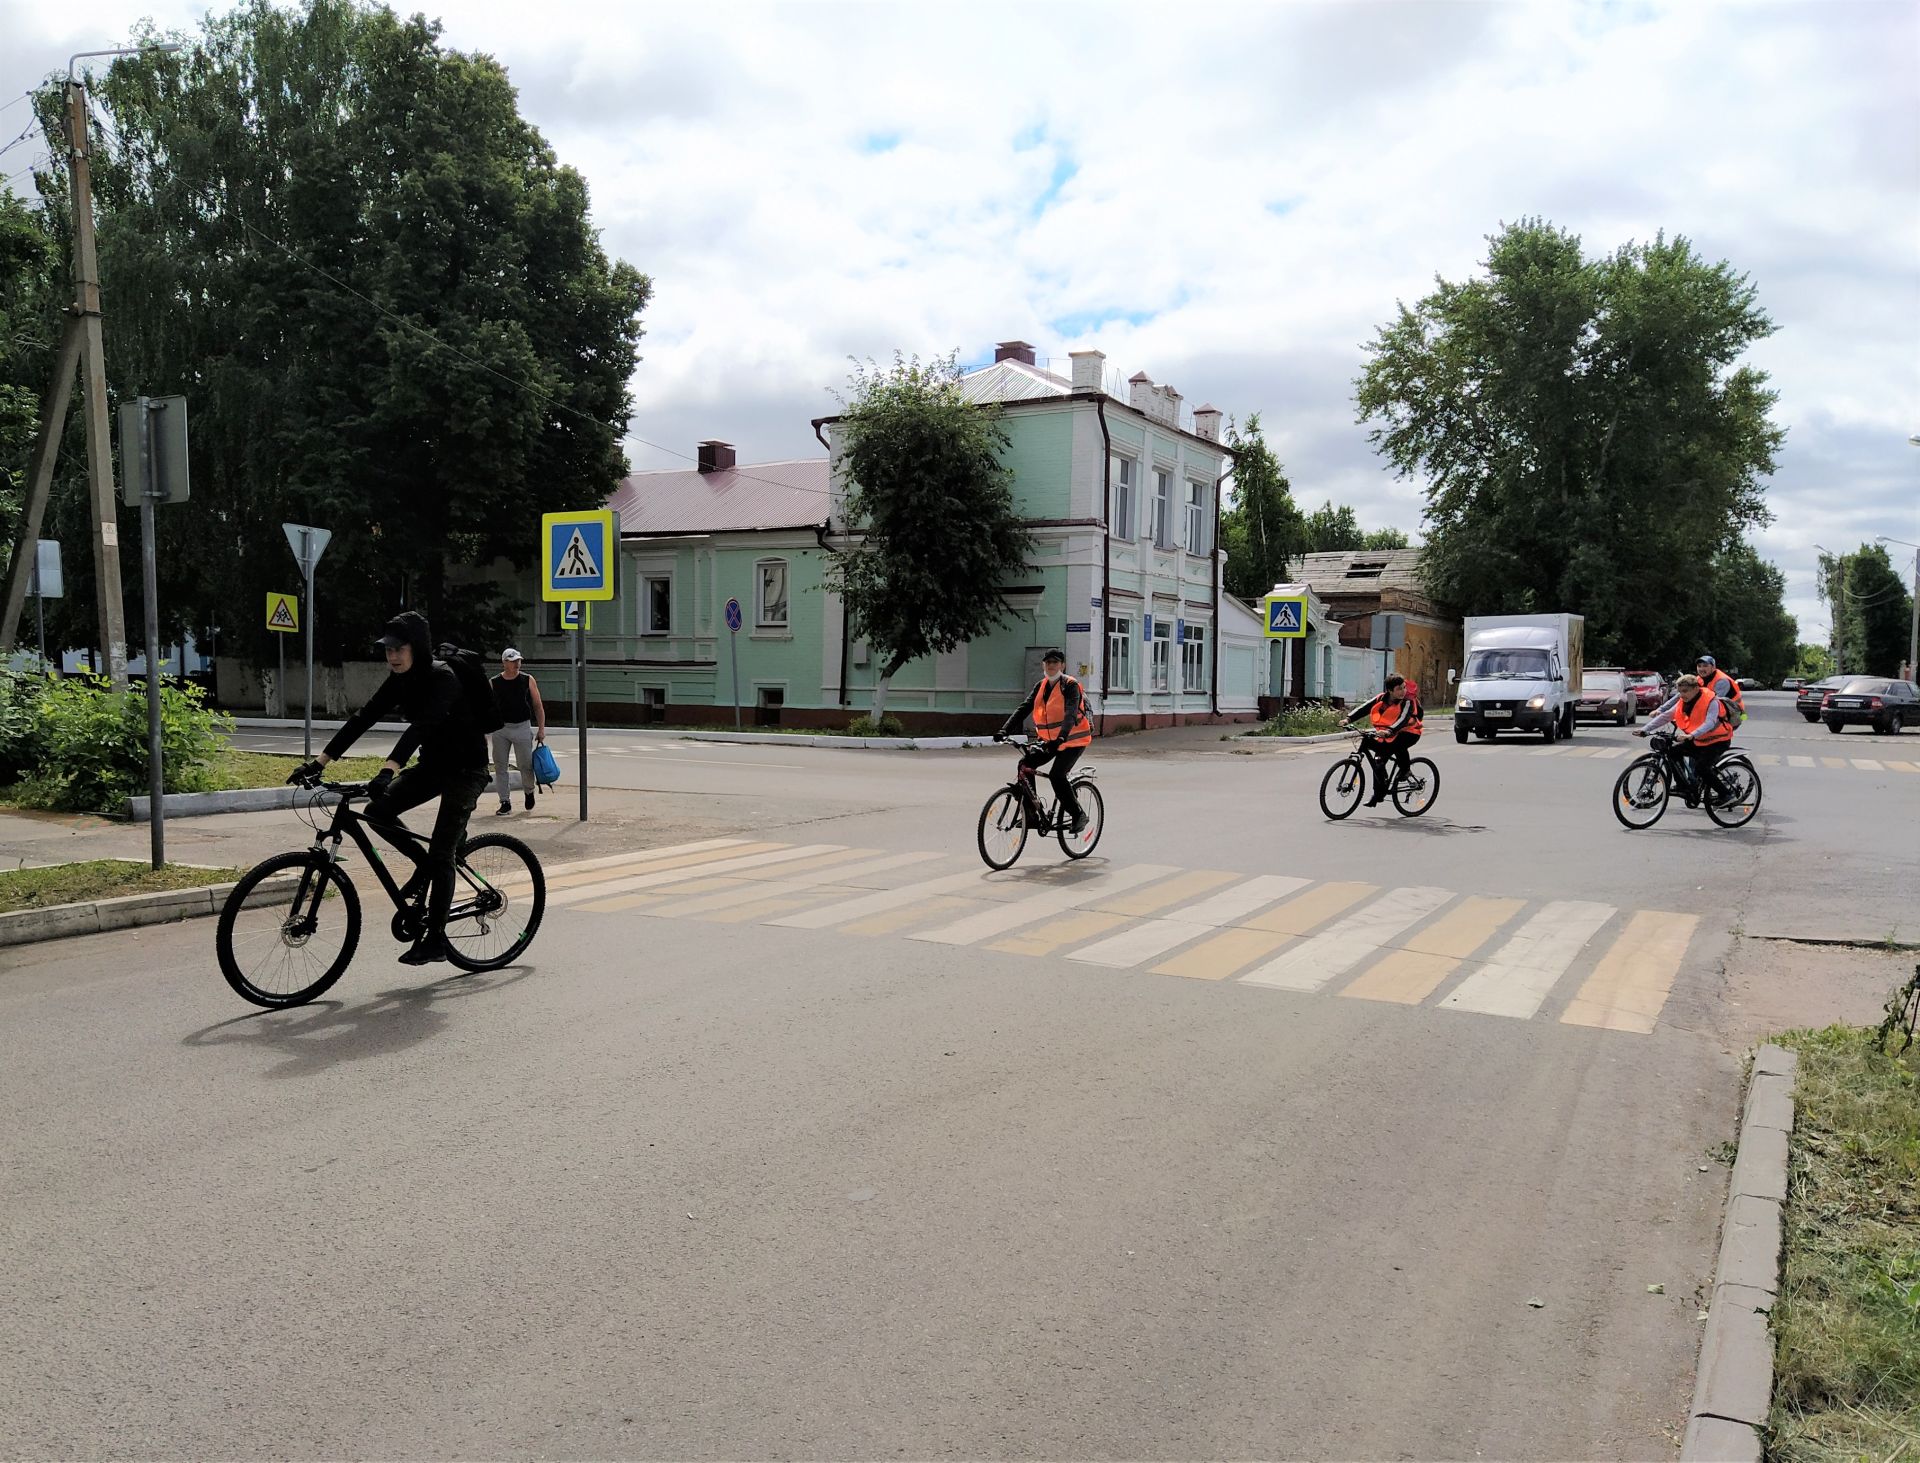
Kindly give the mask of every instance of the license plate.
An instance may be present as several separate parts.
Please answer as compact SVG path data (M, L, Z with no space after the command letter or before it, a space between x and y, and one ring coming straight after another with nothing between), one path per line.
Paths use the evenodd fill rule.
M1510 718L1513 714L1510 710L1487 710L1482 715L1487 719Z

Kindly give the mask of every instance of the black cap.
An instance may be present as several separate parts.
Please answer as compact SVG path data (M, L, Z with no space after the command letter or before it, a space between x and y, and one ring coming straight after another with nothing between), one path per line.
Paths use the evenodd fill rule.
M410 645L420 654L426 653L431 642L429 625L425 617L415 611L402 612L386 622L382 633L375 641L376 648L384 649Z
M1050 648L1043 654L1043 663L1060 662L1064 664L1067 658L1063 651L1057 648Z
M398 648L411 643L408 627L402 620L397 617L387 622L382 633L375 641L376 648Z

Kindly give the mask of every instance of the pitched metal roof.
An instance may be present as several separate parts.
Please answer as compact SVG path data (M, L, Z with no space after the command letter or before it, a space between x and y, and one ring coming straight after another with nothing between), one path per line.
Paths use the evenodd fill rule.
M1318 595L1370 592L1381 589L1401 589L1423 594L1427 591L1418 567L1423 550L1412 548L1402 550L1329 552L1308 554L1287 564L1288 579L1305 582Z
M958 381L964 399L974 404L1047 398L1073 394L1072 381L1052 372L1009 358L967 373Z
M725 532L816 527L828 523L831 485L829 461L825 457L763 464L750 464L704 473L692 468L636 473L625 478L607 505L620 515L621 536Z

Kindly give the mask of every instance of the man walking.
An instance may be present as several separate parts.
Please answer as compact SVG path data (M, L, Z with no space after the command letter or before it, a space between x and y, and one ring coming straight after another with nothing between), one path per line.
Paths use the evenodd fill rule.
M521 651L510 647L503 652L501 672L490 683L503 726L492 734L491 749L498 805L495 816L507 815L512 811L508 759L510 749L521 776L526 809L535 807L536 784L532 768L533 748L536 742L544 743L546 736L545 707L534 678L523 671Z

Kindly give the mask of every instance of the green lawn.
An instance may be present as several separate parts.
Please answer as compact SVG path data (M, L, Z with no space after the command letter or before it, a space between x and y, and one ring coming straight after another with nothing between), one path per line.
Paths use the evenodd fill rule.
M168 865L157 871L139 861L101 860L0 872L0 914L134 894L196 887L235 880L240 876L236 869L206 869Z
M1920 1043L1898 1056L1887 1053L1873 1030L1832 1027L1786 1034L1777 1040L1799 1053L1796 1126L1792 1141L1782 1289L1774 1317L1778 1356L1768 1458L1805 1463L1920 1457Z
M288 775L305 760L299 756L248 752L229 749L218 754L212 767L210 790L230 790L284 786ZM361 782L370 779L380 768L384 759L377 756L344 758L328 765L324 775L327 782Z

